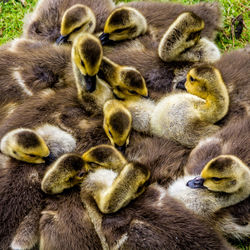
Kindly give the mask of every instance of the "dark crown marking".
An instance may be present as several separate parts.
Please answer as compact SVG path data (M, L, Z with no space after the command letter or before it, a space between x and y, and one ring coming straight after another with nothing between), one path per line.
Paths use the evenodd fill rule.
M40 144L39 138L32 132L28 131L22 131L24 132L20 132L17 137L17 143L21 145L25 148L30 148L39 146Z
M105 162L113 153L114 151L115 150L109 147L102 147L94 149L91 153L93 158L97 160L95 161L101 162Z
M132 71L127 71L129 72L125 72L125 80L124 80L127 85L132 87L139 88L143 88L143 82L142 78L138 72Z
M209 167L211 169L215 169L221 172L225 170L225 169L233 163L233 160L230 158L218 158L218 159L211 163Z
M84 164L84 163L83 159L79 156L75 155L70 155L72 156L68 156L64 159L63 159L62 163L66 170L67 169L71 169L73 167L74 170L78 171L82 169Z
M119 111L112 115L110 119L110 124L115 131L120 134L121 134L128 128L129 124L129 117L121 111Z
M81 19L81 17L86 16L87 12L86 14L86 9L81 7L78 7L73 9L68 13L67 12L66 19L67 17L67 22L65 24L65 28L67 28L67 29L71 27L73 25L71 24L80 23Z
M128 10L121 9L121 10L115 12L110 19L110 25L114 25L119 24L125 25L129 19L129 17Z
M82 54L86 57L86 59L89 63L90 66L95 66L99 60L102 53L102 49L100 45L95 41L92 40L94 39L85 39L80 49Z

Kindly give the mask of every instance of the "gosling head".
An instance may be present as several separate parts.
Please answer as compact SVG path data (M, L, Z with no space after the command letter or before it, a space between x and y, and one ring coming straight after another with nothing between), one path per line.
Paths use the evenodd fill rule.
M191 12L185 12L180 14L177 18L171 25L163 36L160 42L158 49L158 53L160 58L164 61L172 61L176 59L178 55L182 53L189 48L195 45L199 41L201 32L204 28L205 25L203 20L198 16Z
M71 7L67 9L63 16L61 24L61 32L60 30L61 36L57 39L56 43L60 45L60 44L65 43L69 41L71 42L75 39L78 34L86 32L93 33L95 29L96 25L96 19L94 14L92 10L88 7L84 5L80 4L76 4Z
M100 146L93 147L86 152L84 153L82 157L85 163L85 168L88 170L93 170L101 167L104 168L108 169L117 170L121 169L127 162L126 160L120 152L112 146L108 145L98 145Z
M117 72L117 79L114 83L113 87L113 91L114 95L117 99L124 100L130 99L132 97L137 96L148 97L148 91L145 80L139 71L132 67L124 66L120 66L118 71Z
M5 154L18 160L30 163L34 163L38 164L40 163L44 163L47 156L49 156L50 152L45 142L42 137L35 132L29 129L19 128L21 129L16 129L8 133L2 138L1 143L1 151Z
M238 158L232 155L221 155L211 160L211 161L206 164L201 173L201 177L197 177L187 183L187 186L194 188L207 188L209 191L226 193L233 194L233 193L242 192L241 190L246 190L246 198L250 192L250 187L249 183L250 173L249 168Z
M189 71L187 75L187 78L185 83L185 87L188 92L201 98L206 100L213 95L214 95L219 92L222 92L227 93L227 90L219 70L209 65L203 65L194 68Z
M52 194L57 194L63 192L63 190L70 188L78 184L80 184L87 174L87 172L84 168L84 162L80 155L74 154L65 154L59 158L52 164L50 166L46 171L41 183L41 188L45 193Z
M101 44L99 40L94 36L88 33L83 34L78 36L75 40L73 44L72 51L72 59L73 67L76 72L75 73L78 79L84 78L84 81L80 81L78 88L84 88L88 92L93 92L96 88L96 76L99 70L103 56L103 52Z
M103 45L107 44L113 41L120 41L128 39L132 39L137 37L146 33L147 29L147 22L144 16L137 10L133 8L129 7L120 7L113 11L110 15L106 21L104 28L104 33L101 34L100 39Z
M106 134L111 142L112 145L114 146L123 153L125 152L126 147L129 143L129 139L132 123L132 118L131 114L128 109L124 107L124 106L120 101L116 100L110 100L105 103L105 104L103 108L104 118L103 127L105 131Z

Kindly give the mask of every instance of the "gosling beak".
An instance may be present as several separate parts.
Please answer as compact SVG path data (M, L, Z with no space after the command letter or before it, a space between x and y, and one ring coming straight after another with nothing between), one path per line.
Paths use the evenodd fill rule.
M185 87L186 77L185 79L179 82L178 83L176 86L177 89L181 89L187 91Z
M204 185L203 187L204 179L198 176L199 177L195 177L194 179L188 181L186 185L189 187L194 189L199 188L206 188Z
M62 35L56 40L56 44L58 45L62 45L62 44L67 42L68 40L69 35L63 36Z
M106 33L103 32L99 37L100 40L102 45L105 45L110 43L112 41L109 39L109 35L110 34Z
M85 78L86 86L86 90L91 93L96 90L96 75L92 76L86 75L83 77Z
M124 154L126 149L126 145L125 144L121 146L118 146L116 143L115 145L116 150L117 149Z
M142 96L143 98L148 99L149 99L149 98L148 94L147 96Z
M43 161L44 160L46 165L50 165L52 163L56 160L56 158L51 152L47 157L43 157Z

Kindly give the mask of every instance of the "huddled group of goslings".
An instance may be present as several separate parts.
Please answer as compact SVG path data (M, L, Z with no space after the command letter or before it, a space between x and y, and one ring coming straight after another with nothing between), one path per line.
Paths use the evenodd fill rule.
M221 9L218 3L202 3L188 6L169 2L135 2L116 4L111 0L39 0L34 11L26 16L22 36L0 47L0 151L0 249L82 250L87 249L212 249L234 249L232 242L248 242L250 235L250 135L250 90L248 82L250 78L250 47L221 54L214 41L216 33L221 27Z

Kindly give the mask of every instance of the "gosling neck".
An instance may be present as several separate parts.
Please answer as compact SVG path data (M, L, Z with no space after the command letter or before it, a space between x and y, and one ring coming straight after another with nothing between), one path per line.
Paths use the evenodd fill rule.
M96 82L96 90L91 93L87 92L86 89L86 84L84 76L82 74L73 61L73 72L74 74L77 91L77 97L79 102L82 103L88 103L94 107L95 106L98 108L102 108L102 107L107 100L114 98L112 91L112 90L107 83L97 77Z
M218 121L224 117L227 114L229 106L229 97L227 89L223 81L219 85L214 87L214 89L211 85L211 92L210 92L205 100L205 104L201 105L199 109L201 115L201 119L205 121L210 123L214 123Z

